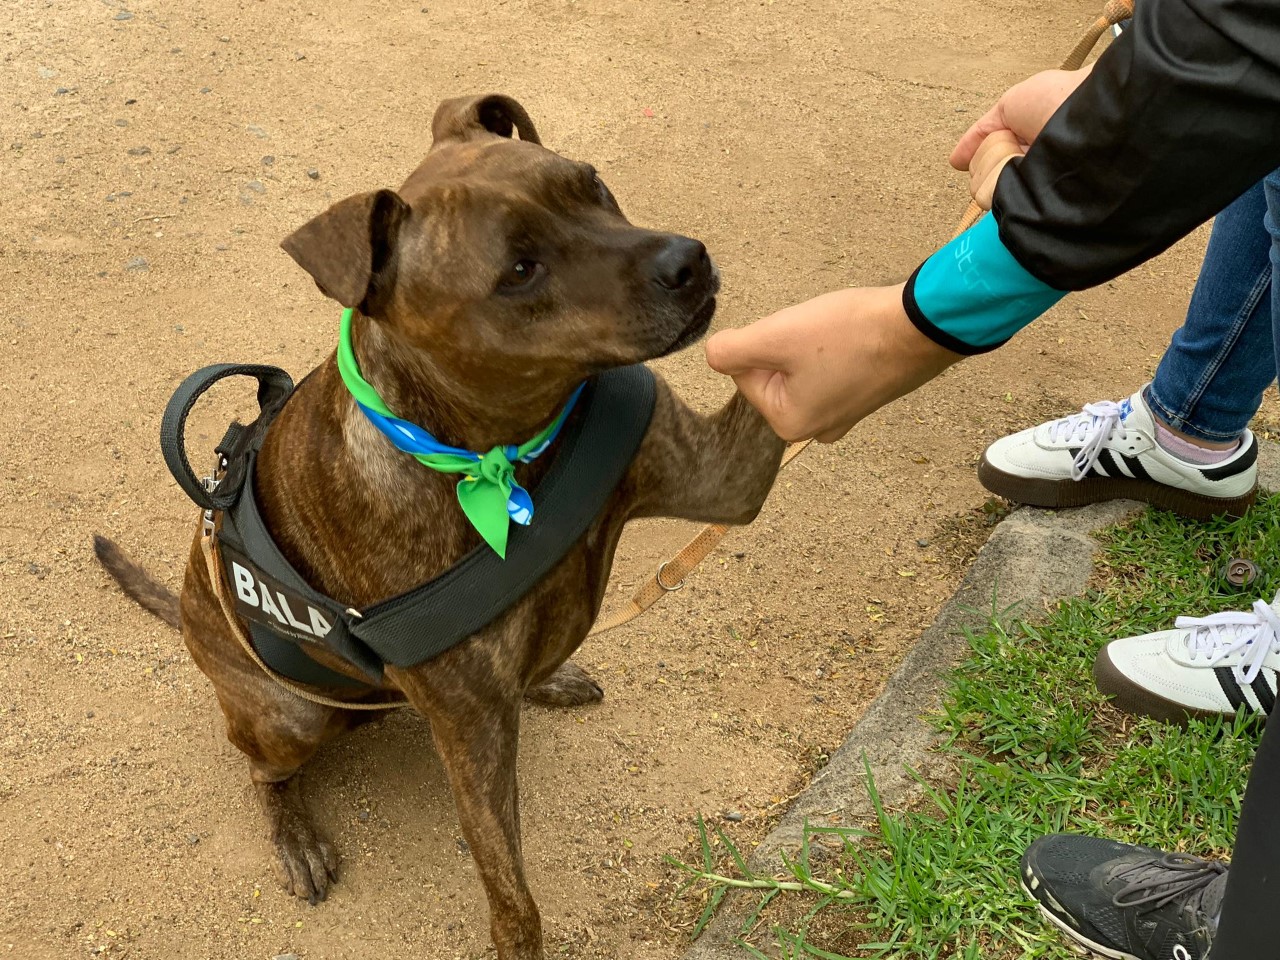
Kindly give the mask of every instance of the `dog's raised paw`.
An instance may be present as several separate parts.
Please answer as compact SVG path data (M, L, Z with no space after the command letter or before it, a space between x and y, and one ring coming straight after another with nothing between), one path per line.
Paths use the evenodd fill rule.
M533 702L551 706L569 707L598 702L604 699L604 691L586 672L570 661L563 664L548 678L527 691L526 698Z

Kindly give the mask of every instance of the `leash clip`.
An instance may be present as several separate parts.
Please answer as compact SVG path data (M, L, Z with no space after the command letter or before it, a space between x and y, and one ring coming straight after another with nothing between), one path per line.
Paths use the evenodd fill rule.
M211 474L202 478L201 483L205 492L211 495L215 492L220 484L228 462L223 454L218 454ZM215 531L214 510L210 508L203 511L202 536L207 537L211 536Z

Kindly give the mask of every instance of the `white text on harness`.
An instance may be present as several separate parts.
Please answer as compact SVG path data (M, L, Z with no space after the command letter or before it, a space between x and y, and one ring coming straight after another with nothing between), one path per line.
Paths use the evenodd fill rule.
M291 627L320 639L330 632L332 625L318 610L307 604L306 609L310 624L297 620L284 593L270 589L264 581L256 580L252 572L233 560L230 565L237 597L245 604L258 609L274 618L283 626Z

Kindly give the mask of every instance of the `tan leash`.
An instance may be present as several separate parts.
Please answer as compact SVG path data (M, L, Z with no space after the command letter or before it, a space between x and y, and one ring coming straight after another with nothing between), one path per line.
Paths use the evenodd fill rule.
M675 555L658 566L653 575L640 586L623 608L594 626L588 636L599 635L631 622L669 593L680 589L687 578L724 538L732 528L717 523L705 527ZM207 525L201 543L212 585L222 610L235 636L251 659L276 683L301 698L320 705L349 710L386 710L409 706L408 702L374 703L348 702L321 696L279 674L266 664L252 645L226 593L225 581L219 570L211 531ZM1104 32L1110 27L1132 17L1134 0L1108 0L1103 11L1062 64L1062 70L1078 70ZM971 201L955 233L960 234L975 224L985 211L975 202ZM789 444L778 468L783 469L810 446L812 439Z
M680 589L686 578L724 538L731 528L717 524L707 526L673 557L659 565L652 577L643 583L624 607L592 629L589 636L599 635L634 620L668 593ZM1107 29L1133 16L1134 0L1108 0L1102 13L1089 28L1059 68L1067 71L1079 69L1090 52ZM986 211L975 202L971 200L955 232L955 237L972 227ZM806 440L789 445L779 468L784 468L814 441Z
M675 555L658 566L653 576L642 584L624 607L605 620L596 624L587 636L596 636L634 620L664 596L681 588L685 579L733 528L719 524L710 524L705 527ZM790 444L784 454L779 469L783 468L802 453L813 441L807 440Z

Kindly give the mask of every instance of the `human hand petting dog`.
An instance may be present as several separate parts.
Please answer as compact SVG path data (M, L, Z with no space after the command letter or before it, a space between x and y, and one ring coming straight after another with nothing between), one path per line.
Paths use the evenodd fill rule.
M779 436L789 440L812 438L829 443L837 440L873 411L919 387L962 358L917 330L903 307L904 284L885 287L853 288L831 292L780 311L745 328L722 331L706 341L707 362L714 370L732 377L741 393L759 410ZM1075 71L1043 71L1010 88L960 139L949 160L956 169L969 170L973 199L989 210L999 176L1007 162L1022 155L1051 117L1091 71L1087 68Z
M902 306L903 284L889 287L853 288L828 293L774 314L747 327L719 332L705 344L710 367L733 378L741 393L760 411L778 435L790 441L813 437L828 444L841 438L866 415L926 383L962 357L935 344L914 327Z

